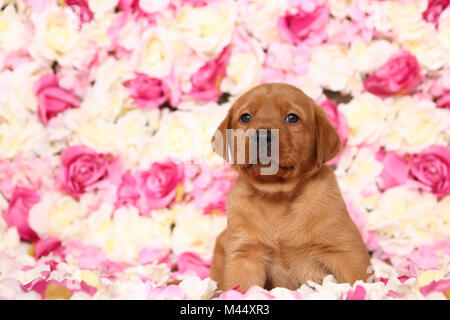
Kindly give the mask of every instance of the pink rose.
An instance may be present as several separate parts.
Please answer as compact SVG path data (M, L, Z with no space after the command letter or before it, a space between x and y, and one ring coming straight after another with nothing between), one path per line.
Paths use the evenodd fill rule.
M33 61L33 59L26 50L23 49L19 49L21 50L5 52L3 60L3 68L7 68L13 70L22 65L29 62Z
M162 80L155 78L150 77L143 73L136 73L136 77L134 79L126 81L123 85L128 89L131 96L133 98L137 105L144 109L150 109L157 108L162 105L170 99L170 89L166 82Z
M357 286L356 286L354 290L350 290L347 294L346 296L346 300L365 300L366 295L366 291L363 286L359 285Z
M87 245L79 240L72 239L65 242L63 246L62 251L63 256L71 255L76 261L78 266L82 269L96 269L102 266L103 271L101 272L107 273L111 269L115 269L115 271L119 272L123 271L121 266L115 265L112 261L108 261L103 251L100 247L93 245Z
M444 11L450 4L450 0L428 0L428 5L426 11L423 12L423 17L427 22L434 23L436 27L438 24L439 18L443 10Z
M450 240L444 239L435 241L432 245L423 245L419 247L414 249L408 256L407 260L416 266L421 269L439 269L439 263L445 256L450 254Z
M338 108L334 102L328 99L326 99L318 104L323 108L327 115L329 120L337 131L341 141L341 151L347 140L348 132L348 126L347 121L343 113L339 112ZM338 163L340 159L341 153L327 163L331 165Z
M316 7L313 11L304 11L300 6L295 14L288 12L282 17L278 18L277 24L278 32L283 39L294 44L298 44L305 41L314 44L322 42L326 38L325 28L329 15L329 8L324 6Z
M299 45L295 46L285 43L275 42L270 44L267 50L264 67L268 69L280 69L285 72L294 72L300 74L305 74L308 70L308 64L311 54L311 50L309 46L303 45Z
M376 156L377 160L383 164L383 170L380 175L381 181L381 187L385 190L396 186L405 184L408 178L409 173L409 169L408 165L406 161L403 157L392 151L386 152L380 150Z
M450 110L450 91L447 91L440 96L436 102L436 106L439 108L443 108L448 109Z
M243 293L237 290L231 289L220 294L217 298L213 298L212 300L242 300L245 298Z
M139 189L136 180L129 171L122 176L122 180L120 185L117 191L117 198L116 205L117 207L130 204L136 206L137 203L140 197Z
M178 267L178 272L182 274L186 273L186 272L190 273L194 273L194 274L199 276L202 280L209 276L209 263L201 258L196 253L192 252L185 252L178 256L176 263Z
M152 300L184 300L188 298L182 288L176 285L170 285L166 287L157 287L152 290L145 299Z
M117 174L116 169L117 169L115 160L111 154L100 154L84 146L80 145L78 146L73 146L66 149L62 152L61 159L62 167L60 171L59 178L62 188L65 191L69 194L77 198L78 196L99 186L99 183Z
M130 11L139 15L144 15L145 13L142 9L139 4L140 0L119 0L118 5L117 4L118 9L126 11Z
M412 155L409 162L410 172L410 181L412 185L424 190L431 192L439 197L442 197L450 193L450 149L443 146L432 146L417 154Z
M231 50L230 46L226 46L222 51L217 58L209 61L204 65L191 77L192 89L190 93L194 99L204 102L216 101L221 94L219 90L221 80L226 76L226 65L230 57Z
M429 284L424 286L419 289L422 294L422 295L426 296L431 293L434 292L441 292L445 296L450 289L450 279L442 279L440 280L434 280Z
M158 12L146 12L145 8L140 4L141 0L119 0L117 7L118 9L122 10L126 13L129 14L133 14L139 18L146 18L149 23L153 23L156 21L157 13Z
M72 8L79 16L81 23L85 23L89 22L93 19L94 15L92 11L91 11L87 2L87 0L66 0L66 5Z
M421 82L422 78L420 74L420 68L417 60L415 56L405 50L401 50L395 54L383 65L374 72L368 76L364 83L365 89L375 95L385 98L391 95L400 93L403 94L409 93L413 89Z
M175 198L177 184L184 180L184 174L181 166L169 160L163 163L155 162L151 166L147 171L138 172L137 179L140 190L147 200L148 209L160 208L165 207Z
M157 264L164 263L170 266L171 265L170 260L170 250L166 248L155 248L149 247L145 246L147 247L142 248L139 253L139 260L141 264L147 264L156 262Z
M60 248L61 244L61 242L58 238L54 237L48 237L46 238L37 240L34 244L35 244L35 256L38 260L41 256L45 256L47 255L51 252L56 250L56 249Z
M47 74L42 76L34 83L33 90L37 97L38 103L37 114L42 123L46 125L50 119L67 109L72 108L78 108L80 104L79 100L69 91L59 87L59 82L57 77L53 74Z
M326 113L329 120L334 127L338 133L339 137L340 137L342 146L344 146L347 140L348 132L348 126L346 118L343 113L339 111L336 105L332 100L326 99L319 104Z
M29 212L32 206L40 201L40 197L37 191L23 187L18 187L14 189L10 203L8 208L5 212L3 217L5 221L9 227L16 227L17 230L21 238L25 240L32 241L36 240L39 238L35 231L30 227L28 222Z
M199 174L192 178L192 191L190 194L193 198L193 203L195 206L203 208L205 214L209 214L213 210L221 210L225 215L225 201L228 193L234 183L228 174L227 170L221 171L214 170L210 167L206 165L203 165L197 168L201 170Z

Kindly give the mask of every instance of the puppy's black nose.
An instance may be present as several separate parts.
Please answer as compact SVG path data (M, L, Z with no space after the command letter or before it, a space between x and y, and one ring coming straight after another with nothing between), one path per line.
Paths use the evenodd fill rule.
M256 139L259 146L261 140L262 142L263 143L267 142L267 146L271 144L271 133L270 129L258 129L256 133Z

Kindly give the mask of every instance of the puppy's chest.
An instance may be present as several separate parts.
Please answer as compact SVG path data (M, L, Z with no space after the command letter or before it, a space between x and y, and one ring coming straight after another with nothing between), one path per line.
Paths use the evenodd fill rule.
M301 243L308 241L309 236L309 232L303 227L307 225L306 217L302 217L301 207L297 206L292 206L287 203L282 205L278 204L275 205L268 203L259 206L259 215L255 215L253 223L261 230L268 245L278 247L283 243L294 243L297 245L301 245Z

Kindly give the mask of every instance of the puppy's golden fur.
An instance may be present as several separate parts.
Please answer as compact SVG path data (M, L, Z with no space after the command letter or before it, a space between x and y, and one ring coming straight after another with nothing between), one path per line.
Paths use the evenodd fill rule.
M340 141L337 133L327 118L325 112L300 90L287 84L274 83L261 85L244 94L233 105L218 129L225 136L225 129L258 129L263 128L279 130L279 169L276 174L268 176L259 175L262 164L232 164L240 175L227 199L227 227L217 238L210 270L211 278L217 281L219 290L227 290L239 286L239 290L246 290L255 285L267 288L281 287L296 289L309 280L320 283L326 274L333 274L339 282L353 283L357 280L367 280L370 275L367 271L370 264L370 258L358 230L348 213L333 172L325 163L330 160L340 151ZM301 120L297 123L287 123L284 118L290 113L295 113ZM247 112L254 118L248 123L240 122L240 116ZM220 144L226 148L226 143Z

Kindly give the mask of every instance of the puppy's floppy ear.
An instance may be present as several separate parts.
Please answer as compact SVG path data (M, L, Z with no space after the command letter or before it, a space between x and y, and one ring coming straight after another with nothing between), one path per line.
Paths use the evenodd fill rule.
M314 103L315 125L315 141L316 155L317 167L320 168L322 164L327 162L334 158L338 153L340 149L340 138L337 132L329 120L324 110L313 102Z
M231 119L233 111L233 107L231 107L223 121L219 125L214 134L211 140L213 150L217 154L226 160L228 159L227 152L229 142L227 138L227 134L226 130L231 128Z

